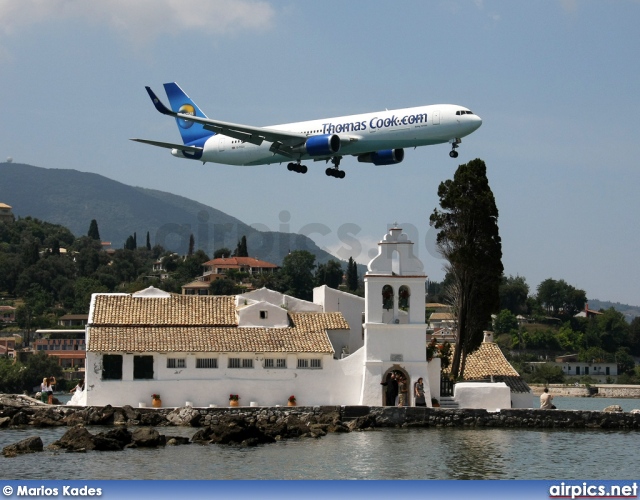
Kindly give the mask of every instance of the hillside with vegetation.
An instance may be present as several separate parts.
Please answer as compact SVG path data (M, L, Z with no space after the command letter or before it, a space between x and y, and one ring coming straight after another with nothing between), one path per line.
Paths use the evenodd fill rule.
M182 255L187 253L191 235L195 241L195 247L210 255L219 248L232 247L245 235L253 257L280 265L289 251L306 250L314 254L318 263L325 263L333 258L329 253L321 249L307 236L291 233L260 231L219 210L183 197L160 191L125 185L97 174L61 169L47 169L18 163L0 163L0 202L10 205L15 217L29 217L64 226L75 236L86 235L89 223L93 218L99 222L101 239L112 244L112 248L122 248L129 237L136 234L142 238L149 233L152 246L159 245L166 249Z

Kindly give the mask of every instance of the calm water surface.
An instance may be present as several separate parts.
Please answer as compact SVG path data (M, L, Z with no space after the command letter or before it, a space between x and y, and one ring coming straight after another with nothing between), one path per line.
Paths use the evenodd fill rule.
M434 429L391 429L345 434L330 434L318 440L306 439L285 441L253 448L242 448L194 444L148 450L136 449L119 452L89 452L85 453L45 452L11 458L0 457L0 479L205 479L584 479L632 479L638 477L637 452L640 447L640 431L479 429ZM554 401L561 409L601 409L611 404L619 404L627 411L640 406L640 400L577 398L558 398ZM63 435L67 428L0 430L0 447L38 434L46 446ZM197 429L189 428L163 427L158 430L165 435L193 436ZM93 434L105 429L89 427Z

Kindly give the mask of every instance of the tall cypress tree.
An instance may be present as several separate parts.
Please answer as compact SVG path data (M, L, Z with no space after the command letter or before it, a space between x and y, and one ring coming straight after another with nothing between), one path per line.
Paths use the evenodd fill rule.
M359 279L358 274L357 265L352 257L350 257L348 262L346 278L347 289L350 291L357 291L359 284Z
M87 234L89 238L100 241L100 236L96 219L92 219L90 223L90 226Z
M491 314L498 311L500 303L499 288L503 272L501 242L498 227L498 210L486 174L486 165L482 160L476 159L466 164L460 165L452 179L439 184L438 193L442 210L435 209L430 218L430 224L438 229L437 244L442 254L448 261L448 270L451 274L452 282L449 293L457 320L457 341L451 372L453 377L463 376L466 357L480 346L483 338L483 330L489 327Z
M146 249L150 251L152 247L151 248L150 237L149 231L147 231L146 238Z

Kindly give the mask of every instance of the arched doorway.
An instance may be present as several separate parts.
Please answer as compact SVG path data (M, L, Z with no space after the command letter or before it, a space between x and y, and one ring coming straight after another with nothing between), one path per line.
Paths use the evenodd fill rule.
M381 383L382 391L382 406L396 406L398 403L399 388L396 384L395 396L393 391L390 387L393 383L392 375L399 375L404 377L407 390L406 397L405 406L411 406L413 399L413 393L410 376L403 368L398 365L394 365L383 374ZM387 400L391 397L395 398L393 402Z

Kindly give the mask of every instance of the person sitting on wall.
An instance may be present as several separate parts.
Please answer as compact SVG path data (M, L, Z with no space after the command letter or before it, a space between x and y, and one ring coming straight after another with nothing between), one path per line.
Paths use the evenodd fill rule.
M543 409L556 409L556 406L552 404L553 397L549 392L548 388L545 388L543 393L541 394L540 399L540 408Z

